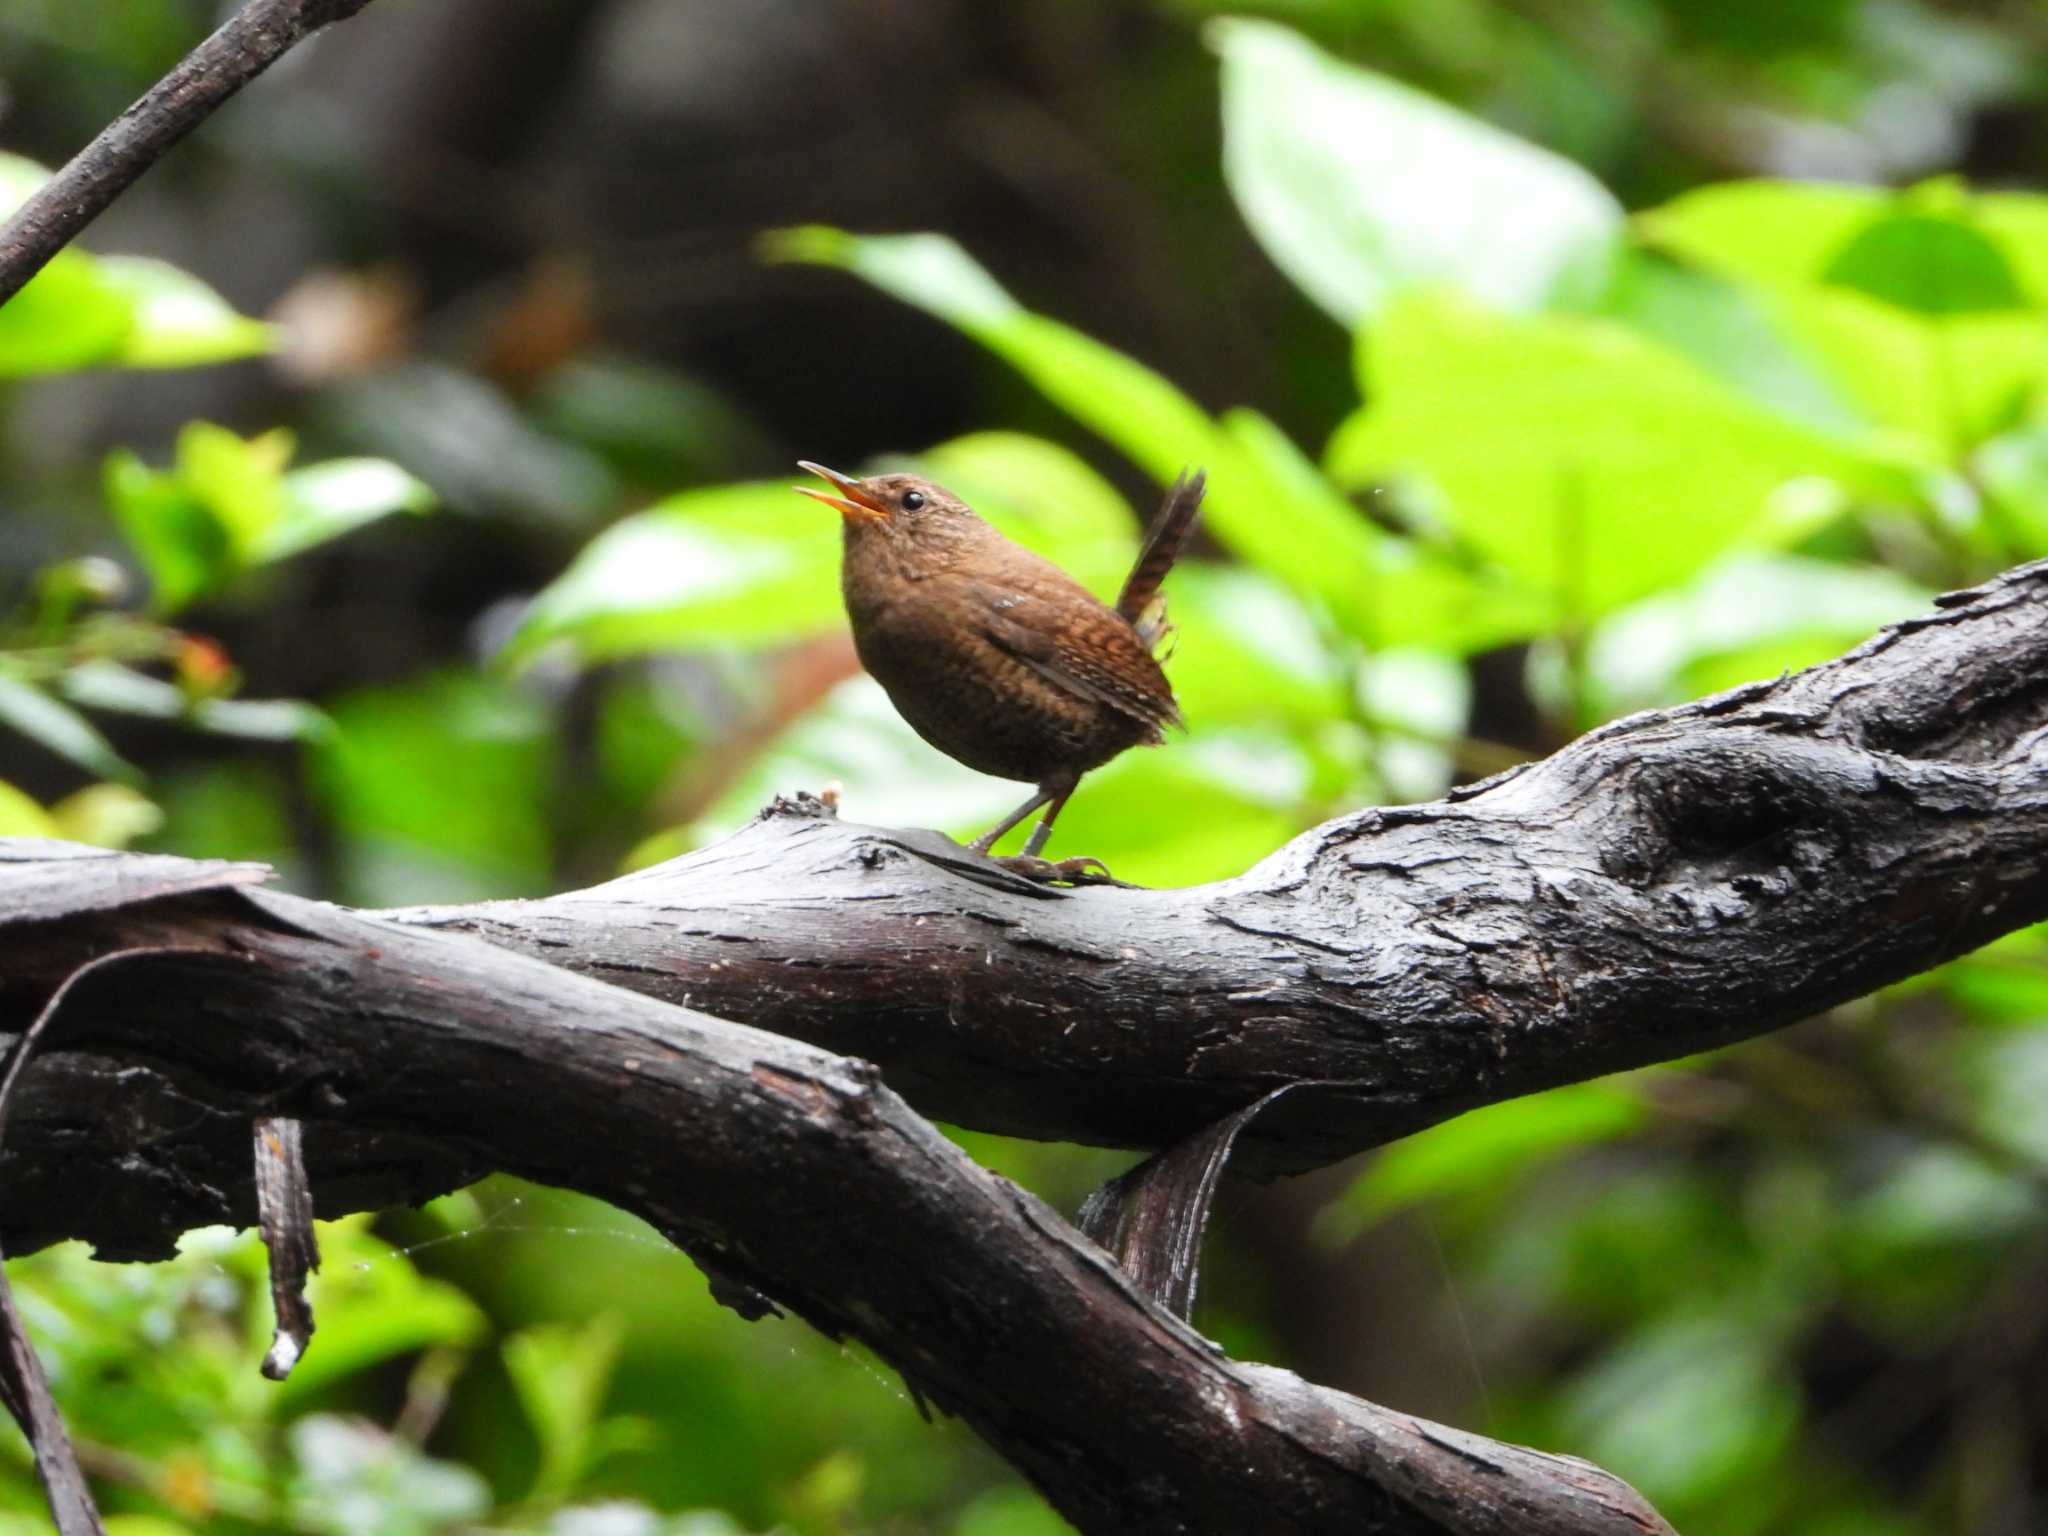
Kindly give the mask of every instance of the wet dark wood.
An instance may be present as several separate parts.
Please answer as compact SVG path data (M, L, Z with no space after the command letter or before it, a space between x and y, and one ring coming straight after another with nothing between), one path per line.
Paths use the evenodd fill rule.
M1196 1133L1284 1083L1305 1084L1246 1128L1234 1166L1269 1173L1307 1169L1502 1098L1729 1043L1779 1027L1939 963L2048 913L2048 566L2036 563L1883 633L1845 657L1793 676L1608 725L1543 761L1431 804L1360 811L1306 833L1240 878L1183 890L1033 890L937 836L838 823L815 804L791 803L723 843L610 884L541 901L396 913L406 921L471 933L642 992L872 1060L916 1107L943 1120L1023 1136L1157 1149Z
M217 890L67 916L49 905L0 923L9 1011L58 977L75 977L48 1044L140 1064L216 1115L297 1117L309 1130L341 1124L426 1138L467 1160L592 1193L643 1215L735 1292L792 1310L832 1337L859 1337L901 1373L922 1402L965 1419L1084 1531L1110 1533L1384 1532L1394 1536L1633 1536L1669 1530L1627 1485L1581 1462L1485 1440L1312 1386L1287 1372L1234 1362L1141 1294L1107 1255L1032 1196L976 1165L889 1090L872 1067L783 1037L695 1014L469 939L229 884ZM177 945L181 953L104 954L114 929L143 946ZM72 1189L72 1229L99 1221L83 1183ZM120 856L91 861L118 879Z
M1664 1528L1634 1495L1599 1470L1459 1434L1218 1356L1049 1209L970 1164L911 1109L1029 1135L1152 1147L1178 1142L1283 1086L1296 1085L1243 1127L1237 1156L1265 1174L1312 1166L1483 1102L1743 1038L1912 973L2048 914L2048 564L2019 569L1812 671L1604 728L1545 761L1431 805L1360 812L1308 833L1239 879L1181 891L1047 890L929 834L844 825L815 802L791 801L719 846L618 882L539 902L363 915L264 891L248 869L19 842L0 845L0 1031L19 1031L81 966L133 949L81 979L26 1078L0 1167L0 1228L17 1248L76 1234L121 1257L157 1254L198 1221L252 1219L247 1127L265 1115L304 1120L308 1169L323 1213L416 1199L497 1167L591 1192L646 1215L739 1296L765 1299L876 1348L930 1403L966 1418L1088 1531L1637 1532Z

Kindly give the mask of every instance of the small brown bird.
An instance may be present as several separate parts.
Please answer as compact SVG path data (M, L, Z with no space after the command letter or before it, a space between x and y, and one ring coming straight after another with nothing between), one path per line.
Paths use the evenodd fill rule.
M796 488L842 512L844 537L842 588L858 655L906 720L926 741L972 769L1037 785L1034 795L969 846L981 853L1042 805L1046 811L1011 867L1040 879L1079 879L1102 867L1095 859L1042 860L1038 854L1082 775L1135 745L1161 743L1165 726L1181 724L1176 701L1154 652L1169 631L1159 590L1195 521L1205 486L1201 472L1176 480L1113 609L1051 563L1004 537L956 496L926 479L901 473L858 479L807 461L799 466L829 482L839 494Z

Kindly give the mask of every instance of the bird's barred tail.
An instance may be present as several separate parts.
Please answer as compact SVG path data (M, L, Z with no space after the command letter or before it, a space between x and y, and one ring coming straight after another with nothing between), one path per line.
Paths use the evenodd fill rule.
M1169 633L1161 587L1194 526L1204 494L1206 473L1198 469L1191 474L1183 473L1167 491L1161 509L1117 601L1115 610L1135 627L1148 649L1155 647Z

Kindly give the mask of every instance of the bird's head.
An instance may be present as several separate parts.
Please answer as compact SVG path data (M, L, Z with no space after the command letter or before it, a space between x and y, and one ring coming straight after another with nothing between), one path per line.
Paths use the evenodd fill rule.
M922 477L901 473L855 478L810 461L799 461L800 467L828 482L832 491L802 485L794 489L840 511L850 534L883 532L894 538L917 538L948 533L967 521L980 522L975 513L954 494Z

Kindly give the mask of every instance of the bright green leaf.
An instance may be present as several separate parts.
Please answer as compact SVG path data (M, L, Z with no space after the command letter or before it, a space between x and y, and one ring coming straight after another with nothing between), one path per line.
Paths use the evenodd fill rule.
M334 730L317 741L307 759L313 794L344 840L341 871L351 899L365 904L427 899L458 900L529 894L546 882L552 861L548 808L554 797L556 739L544 700L503 680L455 670L419 678L401 686L359 690L331 703Z
M2048 223L2032 199L1978 197L1947 182L1895 193L1870 189L1746 181L1705 188L1639 217L1650 240L1701 268L1760 285L1779 332L1820 360L1841 393L1877 423L1904 433L1913 452L1942 461L2017 421L2048 375L2048 264L2034 244Z
M1233 463L1251 495L1205 506L1206 525L1230 549L1328 606L1333 617L1348 632L1373 647L1427 644L1470 652L1541 631L1551 620L1547 597L1494 573L1470 571L1432 550L1378 528L1273 423L1255 411L1240 409L1225 414L1221 426L1238 453Z
M1900 446L1923 458L1946 463L1971 445L2013 426L2026 412L2048 376L2048 316L2026 312L1969 313L1947 317L1922 317L1852 290L1816 287L1775 294L1768 302L1785 332L1823 360L1840 389L1871 419L1905 434Z
M1350 328L1418 283L1442 283L1509 310L1528 310L1595 292L1618 246L1623 213L1614 198L1579 165L1507 134L1411 87L1334 59L1288 28L1262 21L1224 20L1208 32L1221 57L1226 179L1250 228L1278 266L1331 315Z
M839 535L828 512L780 481L681 493L615 524L589 543L565 572L535 598L508 647L508 657L523 661L552 641L568 641L581 659L591 662L658 649L781 643L843 622L838 587Z
M216 291L195 276L160 260L129 256L102 256L94 258L100 280L129 304L130 325L119 349L108 361L122 367L156 369L189 367L259 356L274 349L276 332L268 324L239 314Z
M1026 1487L995 1489L978 1497L964 1509L949 1532L949 1536L1071 1536L1073 1529L1037 1494Z
M226 532L235 557L244 564L254 559L284 512L282 476L294 448L291 433L280 428L249 439L211 423L197 421L187 424L178 435L174 471L182 487L208 510Z
M183 367L255 355L271 348L271 327L238 314L208 285L170 264L148 258L92 255L73 248L58 253L22 291L0 308L0 377L54 373L98 366L149 368ZM18 156L0 154L0 218L24 201L50 175L43 168Z
M1172 384L1136 361L1054 321L1024 311L952 242L938 235L861 237L813 226L780 234L770 248L784 257L837 265L955 325L1010 362L1055 403L1122 450L1162 484L1197 465L1209 471L1204 522L1219 539L1304 592L1323 600L1346 628L1376 644L1430 640L1473 648L1532 632L1543 622L1543 604L1497 580L1480 580L1373 528L1270 423L1251 411L1234 411L1219 424Z
M1626 324L1679 353L1726 385L1786 416L1825 433L1850 435L1864 430L1865 423L1813 356L1791 342L1763 299L1747 287L1713 273L1688 267L1640 247L1631 248L1593 312Z
M1974 225L1996 240L2035 308L2048 308L2048 196L2038 192L1992 191L1970 193L1968 206Z
M123 848L160 829L164 817L157 805L132 787L117 783L102 783L76 791L50 807L49 816L57 827L57 835L72 841L112 848Z
M1168 669L1185 718L1199 724L1288 724L1311 728L1345 713L1344 673L1300 599L1278 582L1247 568L1185 561L1175 569L1168 586L1168 616L1176 631Z
M1719 182L1687 193L1659 207L1634 216L1638 226L1652 244L1706 270L1745 281L1773 285L1815 283L1855 236L1892 210L1894 194L1874 188L1772 180Z
M1775 542L1810 530L1839 506L1839 481L1871 481L1877 474L1868 460L1731 392L1674 354L1608 322L1579 318L1488 315L1432 296L1397 304L1368 334L1362 359L1371 406L1343 425L1329 450L1333 474L1356 486L1402 474L1421 474L1444 498L1444 515L1464 544L1497 563L1530 589L1550 595L1560 619L1586 619L1683 578L1735 547Z
M39 804L12 784L0 780L0 837L55 837L61 835L56 822Z
M174 473L153 470L125 448L109 454L103 472L104 489L115 518L151 580L153 609L160 614L172 614L223 580L233 567L233 552L226 532L202 502L185 488Z
M377 458L347 458L327 461L286 473L281 479L281 504L277 517L252 543L251 556L259 560L279 560L338 537L396 512L425 513L436 504L430 487L395 464Z
M127 296L103 279L94 260L81 252L61 251L12 298L0 307L0 378L60 373L98 365L116 356L134 321L133 306Z

